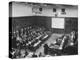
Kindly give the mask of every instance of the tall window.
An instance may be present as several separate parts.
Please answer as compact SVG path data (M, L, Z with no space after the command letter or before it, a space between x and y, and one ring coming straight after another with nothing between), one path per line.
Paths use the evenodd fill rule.
M40 6L39 11L42 11L42 8Z
M53 8L53 12L56 12L56 8Z
M65 10L66 9L62 8L62 12L65 12Z

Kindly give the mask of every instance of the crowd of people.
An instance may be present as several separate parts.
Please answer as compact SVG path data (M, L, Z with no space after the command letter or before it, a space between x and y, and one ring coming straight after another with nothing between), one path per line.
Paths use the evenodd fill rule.
M10 52L10 53L12 56L12 58L20 58L25 57L30 53L28 52L32 52L36 51L36 48L37 50L46 39L47 41L48 36L49 38L50 32L51 31L48 31L45 27L41 26L31 25L28 26L23 28L21 28L12 32L12 37L11 35L12 39L12 48ZM33 56L36 54L31 55Z
M19 58L30 57L39 57L43 56L41 52L39 55L39 56L36 55L35 52L47 39L48 41L49 35L50 37L52 33L50 32L52 31L46 30L48 29L42 26L30 25L28 26L23 28L23 27L19 29L15 30L12 31L12 37L11 35L12 41L11 39L12 43L12 46L10 47L12 47L10 51L10 53L13 59L14 58ZM64 34L60 37L59 37L54 41L57 41L53 44L50 44L48 47L48 44L44 44L43 48L44 46L44 52L45 56L49 56L64 55L69 55L73 54L71 55L76 54L78 53L78 49L77 51L78 47L78 33L74 31L73 31L69 34Z

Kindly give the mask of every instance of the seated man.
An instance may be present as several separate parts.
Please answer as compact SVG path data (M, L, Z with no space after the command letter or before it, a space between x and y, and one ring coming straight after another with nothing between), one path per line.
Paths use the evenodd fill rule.
M49 48L47 44L45 44L44 47L44 54L47 55L48 54L48 50Z
M64 36L59 48L59 49L63 49L66 48L66 47L68 43L69 37L68 36Z
M73 30L70 34L70 37L69 46L72 46L76 44L77 38L78 36L76 32L74 31Z
M20 57L23 58L26 56L26 52L25 49L21 49L20 52Z
M34 52L32 56L33 57L37 57L37 56Z

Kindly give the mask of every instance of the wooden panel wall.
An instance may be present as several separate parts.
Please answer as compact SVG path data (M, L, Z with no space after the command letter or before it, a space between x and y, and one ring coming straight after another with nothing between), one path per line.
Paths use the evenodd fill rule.
M51 17L39 16L29 16L25 17L13 17L8 20L12 20L12 26L15 28L19 28L16 26L24 27L28 25L33 25L34 24L43 26L49 29L54 33L69 33L73 30L76 30L77 32L78 28L78 18L71 18L69 17L65 18L65 29L61 29L51 28Z

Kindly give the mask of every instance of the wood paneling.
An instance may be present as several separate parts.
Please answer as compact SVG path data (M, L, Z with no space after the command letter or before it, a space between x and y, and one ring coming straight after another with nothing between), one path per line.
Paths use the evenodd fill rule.
M78 18L65 18L65 32L68 33L69 33L74 30L77 31L78 29Z
M65 22L64 26L65 24L65 29L61 29L51 28L51 21L52 17L38 16L29 16L25 17L13 17L9 19L12 20L12 24L13 28L17 28L24 27L28 25L35 25L33 24L38 25L40 25L45 27L49 29L54 33L69 33L73 30L76 30L77 32L78 28L78 18L69 18L71 17L65 18ZM20 27L17 27L18 26Z

